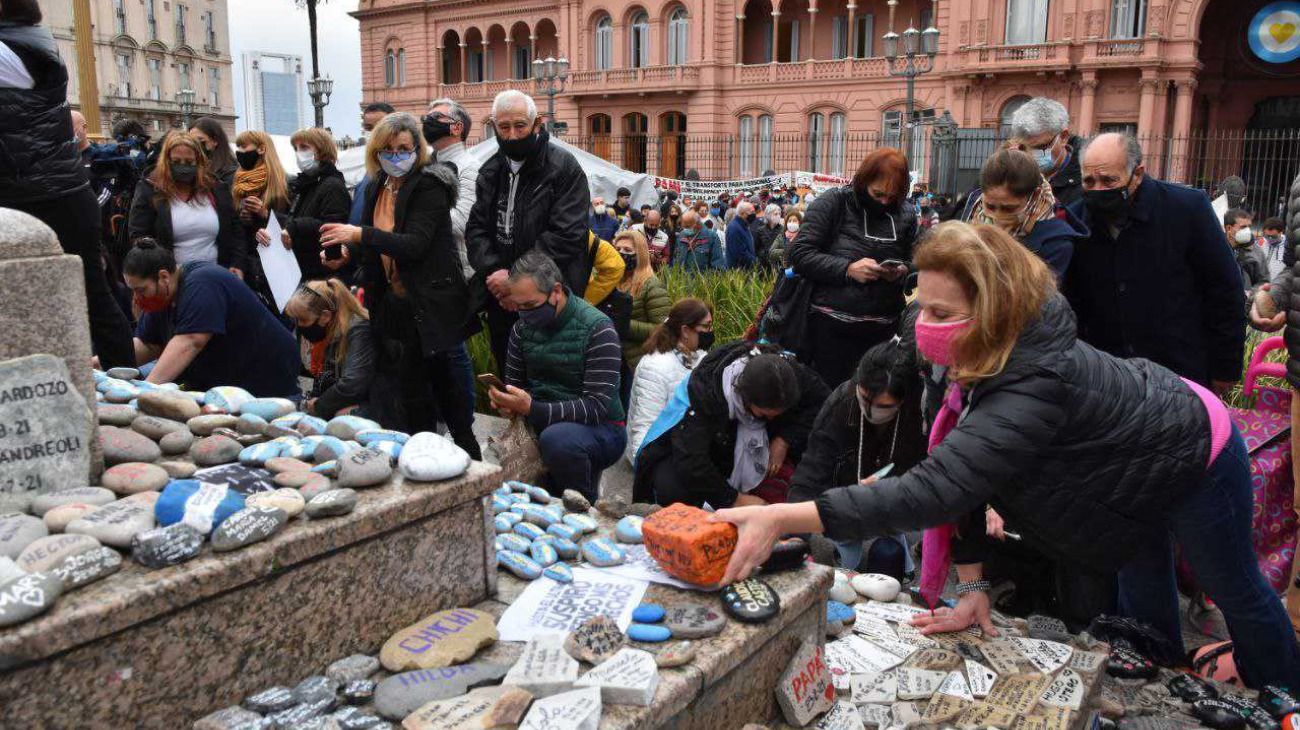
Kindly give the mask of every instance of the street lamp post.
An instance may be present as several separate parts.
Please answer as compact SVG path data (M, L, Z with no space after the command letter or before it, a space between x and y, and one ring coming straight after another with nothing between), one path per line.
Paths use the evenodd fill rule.
M324 128L324 121L323 112L329 101L333 84L332 78L315 77L308 82L308 88L314 110L314 127L319 128Z
M568 75L569 61L562 57L558 59L548 56L545 60L535 59L532 64L534 81L542 85L541 89L547 96L548 100L546 128L549 132L554 133L555 125L555 96L563 91Z
M187 130L190 125L190 118L193 113L195 104L194 104L196 93L193 89L186 88L180 90L176 93L176 97L182 116L182 126Z
M940 32L934 25L937 14L937 0L932 0L931 25L923 31L918 31L910 25L902 34L903 54L899 53L899 34L894 32L894 21L898 0L888 0L889 12L889 30L882 38L890 75L906 79L906 111L901 126L902 149L909 155L911 151L912 125L914 99L915 78L934 70L934 60L938 52Z

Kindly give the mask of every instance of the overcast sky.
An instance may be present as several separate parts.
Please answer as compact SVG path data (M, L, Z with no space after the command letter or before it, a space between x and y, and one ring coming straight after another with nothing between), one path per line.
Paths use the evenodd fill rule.
M305 80L311 77L309 28L305 9L300 9L293 0L229 0L229 19L232 57L234 61L234 91L239 131L246 128L243 93L242 53L247 50L302 55ZM360 49L358 23L346 13L356 9L358 0L322 0L318 6L318 38L321 74L334 79L333 95L325 111L325 122L337 136L350 135L355 138L361 133L358 106L361 99ZM304 87L302 91L307 124L312 123L312 109Z

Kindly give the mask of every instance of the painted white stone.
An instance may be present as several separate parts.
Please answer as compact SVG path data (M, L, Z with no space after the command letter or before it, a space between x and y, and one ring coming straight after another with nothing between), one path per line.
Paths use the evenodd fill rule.
M594 687L588 687L567 692L534 701L518 730L598 730L603 707L601 690Z
M787 722L798 727L805 727L818 715L829 710L833 706L836 694L821 646L808 641L803 641L778 681L775 692L778 703Z
M965 665L967 679L973 696L980 699L985 698L998 678L998 674L992 670L977 662L967 659Z
M596 666L576 681L574 687L596 687L600 689L602 701L607 704L632 705L645 707L651 704L659 683L658 669L653 655L646 651L625 646L607 660Z
M937 689L937 693L956 697L969 702L974 700L971 688L968 684L966 679L960 671L951 671Z
M1068 666L1072 669L1079 672L1092 674L1097 671L1103 666L1107 659L1107 655L1101 653L1076 650L1072 654Z
M865 730L863 721L856 707L849 702L839 701L824 715L820 718L814 727L820 730Z
M855 675L851 681L851 696L853 703L861 705L871 703L894 703L897 699L897 669L892 669L876 674Z
M1057 642L1019 637L1009 637L1008 639L1020 653L1030 660L1041 672L1051 674L1066 664L1073 653L1072 647Z
M1066 668L1061 671L1039 698L1040 703L1048 706L1078 710L1080 707L1085 694L1085 685L1081 676L1073 670Z
M916 615L929 612L924 609L915 606L871 600L864 603L860 602L853 607L860 618L864 616L881 620L906 624Z
M927 699L932 696L947 677L947 673L943 672L903 667L898 669L898 699L905 700Z
M571 689L578 676L579 663L563 649L563 635L545 634L535 637L527 643L520 657L503 679L502 685L521 687L540 699L566 692Z
M429 432L421 432L412 436L403 447L398 463L399 469L408 480L425 482L449 479L463 474L469 466L471 460L468 453L443 436Z
M825 648L826 663L832 677L832 681L836 689L849 689L851 682L851 678L855 675L880 673L901 663L903 659L877 646L872 642L860 636L850 635L826 643Z
M885 621L858 613L853 626L854 633L872 641L880 640L891 641L897 641L897 635L892 625Z
M898 580L888 575L869 573L856 575L851 581L852 587L862 596L875 600L885 602L893 601L901 591L901 585Z
M851 605L857 601L859 597L857 591L853 588L848 575L843 570L836 570L834 574L834 582L828 593L829 598L846 604Z
M857 707L861 718L865 726L872 726L883 729L891 726L892 720L892 713L890 705L876 704L865 704Z

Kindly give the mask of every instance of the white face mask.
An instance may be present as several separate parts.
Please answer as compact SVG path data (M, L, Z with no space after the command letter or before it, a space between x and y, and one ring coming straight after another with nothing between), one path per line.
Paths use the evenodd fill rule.
M786 225L787 230L792 233L797 232L800 228L800 223L797 221L789 221Z
M596 215L606 215L606 206L603 204L599 204L592 207Z
M296 153L297 162L300 172L309 174L318 168L319 164L313 150L298 150Z
M806 203L810 204L814 202L816 198L816 194L810 193L806 196L805 201Z
M1245 244L1250 243L1253 239L1252 230L1248 227L1244 227L1237 230L1234 236L1235 241L1239 244Z

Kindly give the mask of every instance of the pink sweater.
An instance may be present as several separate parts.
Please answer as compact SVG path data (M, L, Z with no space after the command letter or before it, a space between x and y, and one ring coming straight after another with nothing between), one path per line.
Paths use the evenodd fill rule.
M1201 400L1207 412L1210 422L1210 433L1211 445L1207 469L1212 465L1222 451L1232 431L1232 424L1228 410L1221 400L1213 393L1195 382L1181 378Z

